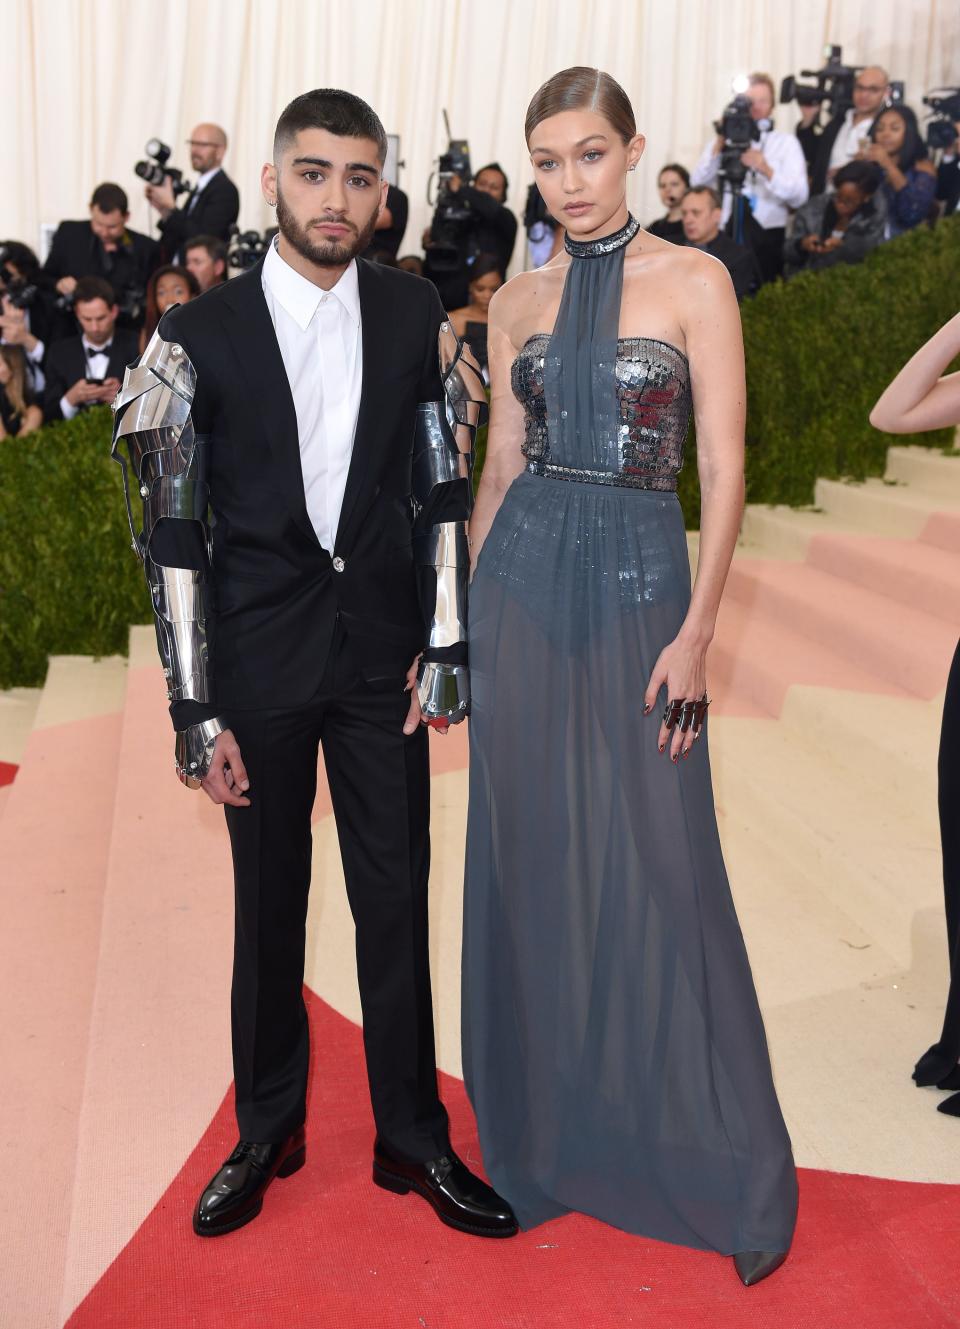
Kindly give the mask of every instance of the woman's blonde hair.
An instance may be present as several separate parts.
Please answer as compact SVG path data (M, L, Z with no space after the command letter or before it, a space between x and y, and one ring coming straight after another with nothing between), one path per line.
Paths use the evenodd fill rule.
M546 81L533 96L527 110L525 121L525 136L528 143L535 129L543 120L565 111L576 110L595 110L605 117L626 145L637 133L633 109L625 90L608 74L595 68L576 66L559 72Z
M23 350L20 346L4 344L0 344L0 354L11 371L11 376L4 388L7 398L17 415L23 416L27 410L26 389L26 358Z

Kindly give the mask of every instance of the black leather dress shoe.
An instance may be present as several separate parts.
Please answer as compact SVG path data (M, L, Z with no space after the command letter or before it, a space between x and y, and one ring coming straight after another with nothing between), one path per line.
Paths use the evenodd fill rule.
M452 1151L428 1163L411 1163L400 1160L388 1154L378 1140L374 1146L373 1180L378 1186L398 1194L405 1194L412 1190L426 1199L442 1222L453 1228L473 1235L489 1237L509 1237L518 1233L518 1224L510 1206L490 1187L473 1174Z
M234 1230L253 1220L261 1212L264 1194L275 1176L287 1177L298 1171L305 1163L305 1135L303 1126L281 1143L256 1143L241 1141L201 1194L193 1218L193 1227L196 1234L202 1236L218 1236Z
M738 1275L744 1286L752 1286L773 1274L784 1262L787 1256L787 1252L767 1252L748 1251L735 1254L733 1258Z

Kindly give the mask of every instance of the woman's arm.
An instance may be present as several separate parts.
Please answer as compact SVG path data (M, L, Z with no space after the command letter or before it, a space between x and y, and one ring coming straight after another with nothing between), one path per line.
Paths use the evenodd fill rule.
M35 404L29 404L26 408L21 426L18 433L18 437L28 434L41 427L43 420L43 414L41 408Z
M918 224L924 220L930 211L936 193L936 174L929 162L921 162L908 173L901 188L891 179L895 192L890 212L900 225L908 228Z
M944 376L944 371L960 352L960 313L947 323L912 357L884 391L869 416L870 423L877 429L890 433L923 432L960 424L960 371Z
M653 670L644 700L647 712L652 709L662 686L666 686L667 700L698 699L706 693L706 652L713 637L719 606L739 530L744 500L744 437L746 396L743 350L739 311L729 274L719 262L704 254L691 269L687 282L684 325L691 376L701 494L701 525L698 569L688 612L675 640L664 648ZM657 741L662 752L669 741L671 758L675 761L689 752L696 732L668 731L662 723Z
M482 546L506 492L526 463L521 448L524 435L524 411L511 389L511 368L517 352L506 329L512 302L509 295L504 299L499 291L490 302L488 326L488 356L491 392L490 418L483 471L469 527L471 550L471 571L475 566Z

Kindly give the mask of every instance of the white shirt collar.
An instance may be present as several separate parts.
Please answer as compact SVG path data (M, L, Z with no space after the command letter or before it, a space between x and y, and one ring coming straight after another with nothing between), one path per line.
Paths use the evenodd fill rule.
M206 186L209 182L222 168L218 166L211 169L205 172L198 178L196 186L195 193L200 193Z
M328 293L322 290L286 263L279 254L276 237L267 250L262 273L263 285L303 331L307 329L323 297L335 296L355 325L359 325L360 319L359 287L356 260L352 260L334 287Z

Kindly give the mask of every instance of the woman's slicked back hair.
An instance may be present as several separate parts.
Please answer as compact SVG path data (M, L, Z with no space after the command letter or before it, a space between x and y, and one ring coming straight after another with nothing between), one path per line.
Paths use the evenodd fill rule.
M528 143L535 129L543 120L560 113L573 110L595 110L607 119L624 143L628 143L636 134L636 121L631 103L623 88L608 74L595 68L576 66L557 72L541 86L531 99L525 119L525 136Z

